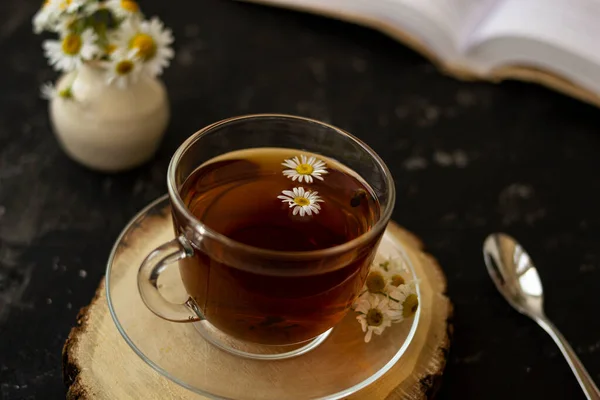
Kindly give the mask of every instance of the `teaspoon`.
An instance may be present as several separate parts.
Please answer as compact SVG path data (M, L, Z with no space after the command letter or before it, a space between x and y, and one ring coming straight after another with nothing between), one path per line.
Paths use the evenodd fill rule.
M532 319L550 335L557 345L569 364L588 400L600 400L600 392L574 351L562 335L546 316L543 309L543 287L537 271L529 256L517 241L508 235L500 233L491 234L485 241L483 248L485 263L489 273L498 290L513 308Z

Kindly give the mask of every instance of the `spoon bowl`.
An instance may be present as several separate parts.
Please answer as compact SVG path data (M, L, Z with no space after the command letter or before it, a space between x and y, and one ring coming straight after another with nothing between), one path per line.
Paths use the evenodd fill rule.
M569 364L587 398L591 400L600 400L600 392L574 351L567 341L553 324L547 318L543 309L543 286L536 268L526 251L514 238L502 233L493 233L484 241L483 250L484 259L489 274L498 290L514 309L536 321L554 340Z
M500 233L491 235L485 240L483 249L486 266L491 277L498 290L516 310L531 317L543 315L543 287L538 272L527 253L518 242L508 235Z

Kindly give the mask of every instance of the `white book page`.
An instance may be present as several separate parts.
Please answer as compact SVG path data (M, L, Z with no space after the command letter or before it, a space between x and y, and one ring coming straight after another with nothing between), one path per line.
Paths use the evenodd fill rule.
M287 6L312 11L321 12L341 17L348 17L351 21L373 23L381 23L399 31L407 33L422 43L432 52L444 59L454 54L454 47L451 32L445 31L447 24L443 24L436 18L440 15L435 5L436 0L256 0L260 2L278 6ZM459 1L469 1L467 0L455 0Z
M560 74L584 86L600 93L600 0L503 0L470 37L468 55L483 73L503 65L515 65L536 67Z
M485 17L495 4L503 0L386 0L390 2L402 3L413 8L420 10L423 14L427 15L436 23L444 27L445 31L449 32L457 49L465 39L465 35L477 26Z
M461 44L470 31L479 24L491 7L497 2L503 0L258 0L267 4L296 7L309 10L320 11L342 16L346 15L352 19L358 19L369 20L375 23L380 22L411 35L424 44L428 49L445 62L457 62L464 58L461 53Z

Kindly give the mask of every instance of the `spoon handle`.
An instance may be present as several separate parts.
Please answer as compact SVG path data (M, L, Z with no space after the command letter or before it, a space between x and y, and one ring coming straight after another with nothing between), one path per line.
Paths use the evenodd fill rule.
M600 400L600 391L581 362L572 348L561 333L558 330L547 318L543 317L544 318L536 318L537 323L550 335L557 345L568 362L580 385L588 400Z

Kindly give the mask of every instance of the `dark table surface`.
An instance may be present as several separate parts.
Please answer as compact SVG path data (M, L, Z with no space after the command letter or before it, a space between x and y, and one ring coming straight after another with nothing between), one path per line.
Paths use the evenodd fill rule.
M111 175L96 173L74 163L60 150L50 128L46 102L38 98L38 85L56 76L42 56L41 37L32 35L30 19L39 4L33 0L0 3L0 288L0 399L63 398L65 394L61 376L61 348L80 308L89 302L102 276L110 248L122 228L137 211L166 191L165 175L170 156L187 136L211 122L235 115L258 112L280 112L307 116L330 122L359 136L374 148L391 167L399 194L393 218L420 236L444 268L448 279L448 292L455 305L455 335L440 398L480 399L583 398L576 381L551 339L532 322L513 311L497 293L487 275L481 255L481 244L488 232L505 231L520 239L537 264L546 290L546 311L572 344L596 381L600 381L600 178L600 112L592 107L534 85L513 82L498 84L459 82L438 73L427 60L379 33L337 21L260 6L217 0L163 2L156 0L142 2L146 15L158 14L175 33L177 56L164 76L170 95L173 117L163 144L153 161L133 171Z

